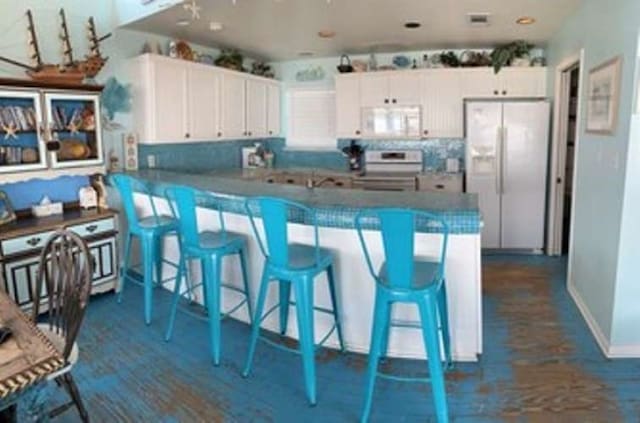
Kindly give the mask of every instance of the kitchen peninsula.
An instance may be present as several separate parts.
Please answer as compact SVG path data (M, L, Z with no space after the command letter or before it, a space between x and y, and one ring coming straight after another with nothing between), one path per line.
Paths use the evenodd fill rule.
M360 209L372 207L405 207L428 211L443 217L451 228L446 265L446 270L453 357L459 361L474 361L482 351L482 336L480 218L476 194L409 192L378 192L348 189L318 188L281 184L272 184L249 177L253 173L241 170L205 173L192 173L150 169L130 173L145 182L153 195L159 213L171 213L164 196L165 189L173 184L189 186L223 197L222 206L227 230L245 234L249 242L249 266L252 300L255 300L263 260L244 211L244 198L255 196L275 196L299 202L316 209L320 229L320 245L333 251L336 262L338 303L342 313L345 342L348 350L367 353L369 346L374 295L374 283L367 269L354 226L354 217ZM399 328L392 331L389 346L389 356L416 358L425 357L420 330ZM433 227L417 225L416 254L423 256L436 256L440 236ZM313 229L303 221L292 220L290 227L290 242L313 244ZM395 305L392 316L398 320L418 320L417 310L410 306ZM377 247L372 250L374 263L379 263L383 255L378 232L366 231L366 239ZM230 283L240 282L239 266L226 262L223 266L223 280ZM323 307L329 304L329 294L322 276L316 283L316 302ZM200 208L198 214L202 229L214 229L212 225L216 220L212 209ZM143 213L151 214L149 196L138 192L135 197L136 204ZM331 327L332 320L316 315L316 334L322 334ZM170 260L176 260L178 251L174 240L168 239L165 246L165 256ZM277 318L275 314L265 320L263 326L270 330L277 331ZM277 291L272 289L269 294L267 308L277 302ZM246 312L242 308L232 316L248 323ZM297 326L291 325L287 335L297 339ZM227 297L235 294L225 293L222 302L232 304L235 299ZM337 348L337 341L331 337L326 345ZM197 279L199 270L194 267L192 274Z

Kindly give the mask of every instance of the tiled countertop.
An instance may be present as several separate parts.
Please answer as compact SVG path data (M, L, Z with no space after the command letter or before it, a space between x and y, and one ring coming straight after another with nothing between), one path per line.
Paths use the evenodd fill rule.
M263 183L250 177L257 172L265 170L226 170L218 172L200 173L192 173L152 169L129 173L147 182L156 195L162 196L166 187L173 184L190 186L201 190L228 197L224 209L231 212L244 213L244 198L255 196L273 196L299 202L317 210L318 222L321 226L343 228L354 228L354 215L363 208L388 207L412 208L430 212L441 216L449 223L451 234L474 234L480 232L480 219L477 195L473 194L432 193L428 192L383 192L322 188L309 189L298 186ZM421 232L433 232L434 228L418 225L417 230Z

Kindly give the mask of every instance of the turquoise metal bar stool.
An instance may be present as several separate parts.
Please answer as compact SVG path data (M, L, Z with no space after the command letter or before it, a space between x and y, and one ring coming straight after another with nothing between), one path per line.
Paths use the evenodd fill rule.
M431 381L438 422L448 422L448 416L445 383L440 353L444 352L446 368L451 366L451 356L444 268L449 230L444 220L432 214L406 209L375 209L361 211L356 217L355 222L368 267L376 283L376 292L373 323L368 365L365 403L361 418L362 423L368 421L371 408L376 377L408 382L423 381ZM386 355L390 327L421 328L428 360L429 378L402 377L378 372L378 361ZM439 257L427 258L414 257L415 226L418 222L438 230L441 234ZM363 231L367 228L380 228L384 254L384 259L377 273L375 269ZM391 320L391 308L394 303L415 303L419 310L421 323L395 322ZM443 352L440 347L440 335L442 339Z
M121 303L126 280L131 278L130 270L136 267L130 265L131 242L134 236L140 240L144 293L144 316L146 324L150 324L152 315L152 293L154 284L160 285L166 281L162 277L162 268L165 263L177 268L177 264L163 258L163 247L164 237L170 235L177 235L178 227L176 219L172 217L158 214L154 198L148 186L140 180L124 174L112 174L109 179L119 192L127 220L128 229L124 237L125 242L123 262L121 269L121 281L117 300ZM148 196L152 211L151 215L139 218L134 201L134 191L138 191Z
M316 213L311 209L301 204L281 199L265 197L246 200L245 207L262 253L266 257L255 314L247 362L243 375L248 376L251 370L256 344L259 337L264 341L280 349L301 354L302 358L307 398L312 405L316 405L315 350L326 342L335 330L342 352L344 346L336 296L333 258L329 250L320 247ZM259 335L261 323L275 310L279 309L281 335L286 333L289 309L290 305L296 305L300 350L293 350ZM288 217L294 217L307 224L313 225L315 245L289 244L288 239ZM314 278L323 272L327 273L332 309L328 309L314 306ZM313 310L333 315L334 323L332 327L319 343L315 343ZM274 280L279 282L279 302L263 314L269 283ZM262 219L266 242L266 247L256 225L255 216L258 212ZM291 286L293 286L296 300L295 304L290 301Z
M220 364L221 337L221 320L246 305L249 318L251 321L252 315L248 284L246 254L247 250L247 243L244 235L226 230L221 204L222 199L210 194L187 187L175 186L167 189L166 194L173 212L179 223L181 253L168 326L165 338L168 342L172 336L179 298L186 293L190 300L195 288L203 287L205 306L208 312L212 358L216 366ZM243 279L243 289L221 281L221 262L226 256L238 255ZM183 276L187 276L186 265L189 260L200 260L202 270L202 284L188 285L186 292L180 293ZM217 211L218 222L216 230L199 231L196 206L202 206ZM221 316L221 287L241 294L244 298Z

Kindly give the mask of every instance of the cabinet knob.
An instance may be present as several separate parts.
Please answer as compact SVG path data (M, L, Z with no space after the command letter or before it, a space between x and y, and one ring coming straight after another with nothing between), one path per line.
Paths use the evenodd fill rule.
M250 137L252 135L252 131L249 131L248 134Z
M507 95L507 91L505 90L503 90L502 93L503 95Z
M384 102L386 104L390 103L389 102L389 99L385 99Z
M185 136L186 138L190 138L190 133L186 133Z
M397 99L393 98L395 99L392 99L392 103L396 104L397 103Z
M494 95L499 95L499 91L498 90L494 90Z
M39 237L33 237L26 241L27 244L33 247L34 246L36 246L41 240L41 238Z
M426 135L430 134L429 133L429 131L427 130L423 130L423 134Z
M361 131L360 130L356 130L355 133L356 135L360 135Z
M98 225L94 224L93 224L85 227L85 228L88 232L92 233L98 229Z
M218 132L217 135L219 137L223 136L222 135L222 132Z
M273 133L274 132L270 130L268 133L270 134L268 135L272 135Z

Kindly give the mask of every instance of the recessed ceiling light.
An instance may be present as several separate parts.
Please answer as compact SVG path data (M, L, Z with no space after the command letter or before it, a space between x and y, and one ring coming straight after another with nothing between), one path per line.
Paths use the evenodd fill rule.
M303 51L305 52L301 52L297 54L301 57L308 57L313 56L313 53L308 51Z
M516 21L517 24L524 25L530 25L536 22L536 19L532 17L528 16L525 16L518 18Z
M209 23L209 29L212 31L221 31L224 27L222 23L213 21Z
M407 22L404 24L405 28L410 29L416 29L421 27L421 23L412 21L408 22Z
M189 26L191 23L192 22L188 19L180 19L182 20L178 20L176 23L177 26Z
M318 32L318 36L321 38L331 38L335 37L336 33L335 31L331 30L321 30Z

